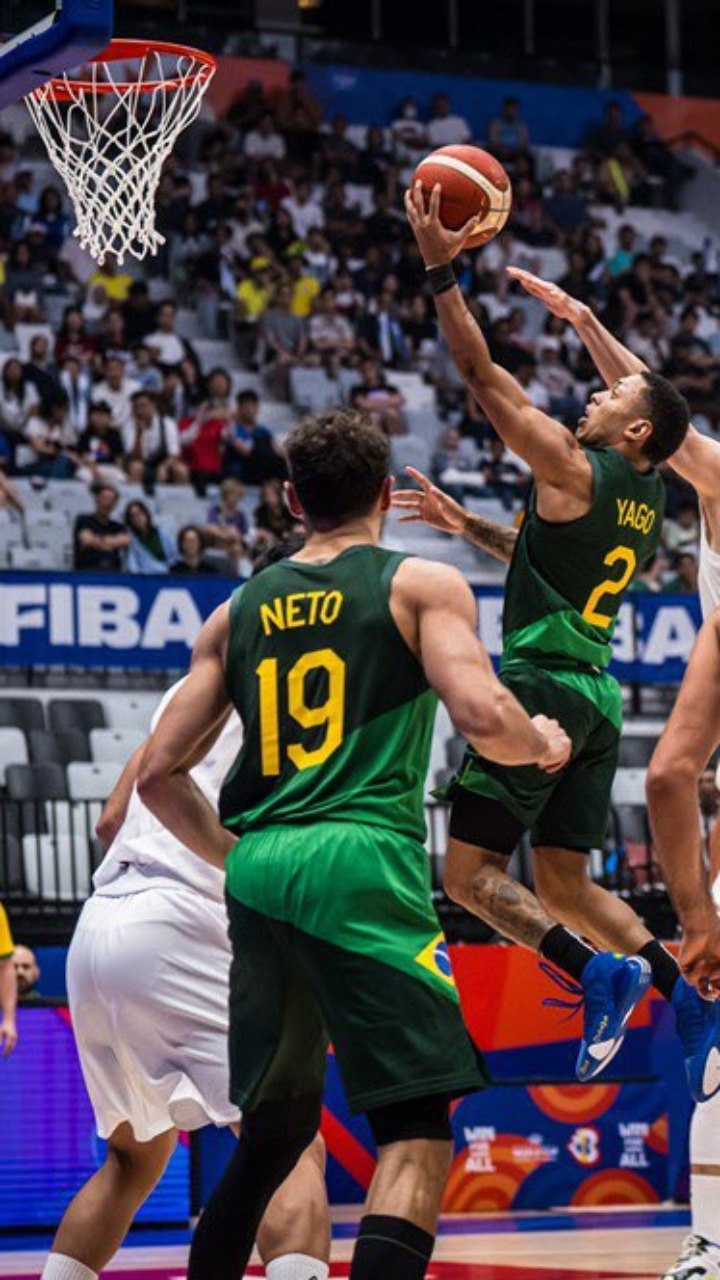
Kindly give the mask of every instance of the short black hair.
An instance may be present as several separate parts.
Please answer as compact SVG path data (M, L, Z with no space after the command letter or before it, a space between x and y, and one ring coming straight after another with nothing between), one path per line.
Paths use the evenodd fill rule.
M302 507L314 527L321 531L335 528L352 518L368 514L376 503L389 473L390 451L388 439L366 414L352 409L331 409L305 418L287 439L287 452L291 479Z
M252 388L244 388L237 393L236 402L238 404L245 401L252 401L259 404L259 394ZM217 369L212 372L216 373L221 372L226 374L228 376L225 370L221 369Z
M657 373L646 371L642 375L645 385L646 410L653 429L643 448L643 453L653 465L657 465L671 457L682 444L686 436L690 423L690 416L688 404L685 398L672 383Z
M277 563L294 555L305 546L306 539L304 533L294 532L287 535L264 548L254 561L251 576L254 577L265 569Z

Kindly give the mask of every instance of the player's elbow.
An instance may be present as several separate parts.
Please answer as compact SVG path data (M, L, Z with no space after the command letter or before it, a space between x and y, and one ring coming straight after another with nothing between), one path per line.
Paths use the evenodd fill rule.
M156 806L164 795L168 780L168 772L159 756L148 748L145 752L138 774L136 785L138 794L141 800L151 811L155 811Z
M457 731L481 752L490 747L505 734L509 710L514 699L502 685L498 685L474 702L468 701L453 719Z
M686 788L696 788L699 776L699 770L692 759L687 755L673 756L670 752L657 751L649 766L646 779L647 800L651 807L672 801L675 795L685 792Z

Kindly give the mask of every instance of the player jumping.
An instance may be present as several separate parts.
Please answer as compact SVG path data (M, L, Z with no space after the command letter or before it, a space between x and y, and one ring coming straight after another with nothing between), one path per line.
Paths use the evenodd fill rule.
M716 937L720 904L720 822L715 825L711 838L710 888L714 905L712 918L708 919L710 902L699 858L696 827L688 816L696 794L696 777L715 744L711 706L705 702L705 691L714 692L718 678L712 627L717 628L717 614L693 656L685 684L652 765L653 794L651 798L656 841L686 936L684 955L693 956L699 921ZM692 1232L684 1242L677 1262L666 1274L665 1280L720 1280L720 1093L695 1108L690 1133ZM703 615L707 620L720 604L720 444L690 427L682 445L672 456L671 467L698 492L701 515L699 591ZM611 335L590 310L555 285L524 272L514 271L516 278L553 313L573 325L606 382L646 371L643 362ZM677 819L682 822L677 841L668 839L667 816L670 812L674 835L676 787L683 790ZM696 882L704 886L695 901L687 886Z
M665 489L655 466L676 453L688 431L688 405L667 380L644 370L616 379L608 390L592 396L575 435L532 405L521 386L494 361L455 281L451 263L472 226L451 233L439 222L439 186L426 204L419 184L405 196L407 213L427 268L444 337L470 390L505 443L531 466L536 486L514 549L505 591L502 679L530 713L557 714L573 741L572 761L552 778L535 769L502 767L471 748L448 791L452 806L445 874L447 894L512 939L536 950L582 984L587 1004L611 983L628 983L628 969L612 956L597 956L579 937L649 963L655 987L674 1005L693 1095L705 1099L704 1067L720 1036L720 1025L708 1017L697 993L680 977L677 964L626 903L590 880L585 854L605 841L622 718L621 686L607 673L616 616L634 573L659 545ZM508 876L507 862L523 832L530 830L536 896ZM614 1028L603 1043L581 1049L577 1075L587 1080L618 1048L623 1028ZM424 494L397 497L424 519Z
M78 1050L99 1133L108 1143L104 1163L72 1200L58 1229L42 1275L43 1280L95 1280L123 1242L134 1217L165 1171L181 1129L192 1130L209 1123L236 1126L241 1116L229 1099L227 1051L229 948L221 871L202 863L173 837L142 804L134 785L143 747L133 755L103 813L98 830L109 851L94 877L95 892L83 909L68 955L68 995ZM324 1151L319 1139L269 1205L257 1240L269 1280L325 1280L328 1274L329 1224L323 1176ZM210 805L216 805L219 787L240 746L243 734L238 717L232 713L213 746L200 739L193 781ZM154 724L182 686L175 684L162 699Z
M379 1150L350 1274L353 1280L422 1280L430 1257L451 1153L450 1101L482 1086L487 1078L464 1027L444 941L431 899L425 840L424 788L438 694L459 730L491 759L553 771L566 762L570 742L557 723L542 717L533 722L495 676L476 635L476 606L469 588L458 571L379 549L380 526L391 501L387 438L360 413L335 411L305 420L288 438L291 510L309 529L305 549L246 584L207 622L198 639L188 680L159 723L142 760L140 792L161 821L201 857L226 865L232 948L230 1051L233 1101L244 1110L239 1146L195 1231L189 1280L232 1280L241 1275L266 1203L315 1135L319 1121L329 1035L353 1111L366 1111ZM245 744L222 789L219 819L188 778L199 743L212 737L232 701L244 724Z

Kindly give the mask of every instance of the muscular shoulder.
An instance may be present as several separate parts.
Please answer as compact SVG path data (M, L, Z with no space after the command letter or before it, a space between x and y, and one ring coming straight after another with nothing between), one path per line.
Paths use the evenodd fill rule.
M407 644L418 655L420 651L420 633L421 623L433 610L442 611L450 619L459 615L475 626L476 606L473 594L463 575L456 568L432 561L410 557L401 563L393 580L390 602L391 611L396 623Z
M204 623L196 641L193 652L193 664L204 658L220 656L224 659L229 633L230 611L230 601L226 601L215 610Z

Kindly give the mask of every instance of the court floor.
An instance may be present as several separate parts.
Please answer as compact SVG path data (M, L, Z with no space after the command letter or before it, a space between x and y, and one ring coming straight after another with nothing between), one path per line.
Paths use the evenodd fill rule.
M680 1241L689 1229L687 1211L674 1209L608 1210L595 1211L444 1217L436 1251L427 1280L552 1280L657 1280L676 1255ZM105 1274L119 1280L184 1280L187 1243L164 1243L140 1238L121 1253ZM7 1280L37 1280L44 1255L23 1241L22 1248L10 1250L0 1237L0 1275ZM357 1215L337 1213L333 1231L333 1277L347 1276ZM262 1266L252 1264L247 1276L263 1276Z

